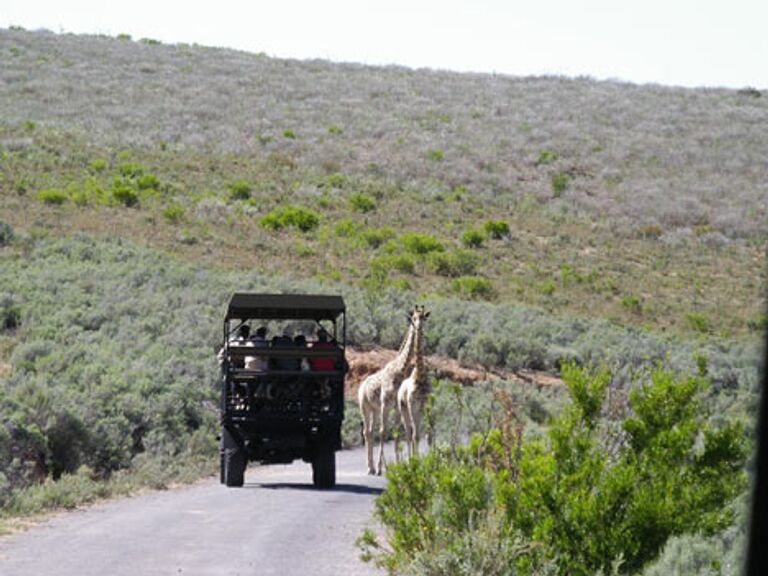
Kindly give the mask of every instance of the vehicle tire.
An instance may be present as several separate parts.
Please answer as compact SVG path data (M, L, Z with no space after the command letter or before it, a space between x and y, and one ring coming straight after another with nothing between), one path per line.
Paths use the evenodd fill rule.
M247 463L244 455L240 447L232 435L226 428L222 428L221 453L221 470L220 474L222 482L228 487L241 487L244 483L244 475Z
M313 476L313 483L315 487L323 489L333 488L336 483L335 451L331 447L323 446L317 452L312 462Z
M224 484L226 479L225 456L223 449L220 449L220 484Z
M239 449L236 449L225 452L225 483L227 487L242 487L244 483L244 475L246 467L245 459L242 453Z

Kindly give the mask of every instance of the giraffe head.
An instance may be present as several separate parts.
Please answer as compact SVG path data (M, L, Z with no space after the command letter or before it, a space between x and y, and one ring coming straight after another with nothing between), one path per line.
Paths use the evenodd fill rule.
M424 321L429 317L430 313L426 311L424 305L415 305L415 307L409 312L408 317L409 322L416 332L421 332L423 325Z

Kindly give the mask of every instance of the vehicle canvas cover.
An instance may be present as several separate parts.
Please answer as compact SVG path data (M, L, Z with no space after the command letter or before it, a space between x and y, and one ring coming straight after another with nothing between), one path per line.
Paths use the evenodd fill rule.
M252 318L259 319L297 319L334 320L344 313L346 308L342 297L337 295L272 294L235 293L232 297L228 306L226 320L234 318L244 320Z

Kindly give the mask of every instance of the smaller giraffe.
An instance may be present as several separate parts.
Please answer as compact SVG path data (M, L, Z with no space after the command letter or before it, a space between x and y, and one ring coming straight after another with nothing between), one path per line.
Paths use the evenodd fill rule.
M408 448L408 456L411 457L418 454L418 445L420 437L420 429L423 412L428 396L432 392L424 360L423 345L423 337L420 331L415 334L414 347L414 368L409 377L405 379L398 390L397 399L397 406L405 431L405 438ZM422 305L421 310L422 320L426 320L430 313L425 311Z
M384 446L389 412L396 402L397 394L405 374L412 355L415 337L421 330L423 309L417 307L408 314L410 326L396 357L389 362L379 371L369 376L362 382L358 391L358 401L363 423L363 432L367 453L368 474L382 475L384 467ZM377 417L379 421L380 444L376 469L373 465L373 433ZM396 458L399 451L396 446Z

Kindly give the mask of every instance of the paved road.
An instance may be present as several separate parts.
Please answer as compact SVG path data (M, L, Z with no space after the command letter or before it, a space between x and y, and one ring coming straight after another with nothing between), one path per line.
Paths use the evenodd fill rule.
M318 491L311 486L311 467L299 461L289 466L249 467L244 488L228 489L212 479L193 486L114 501L59 515L25 532L0 538L0 575L5 576L81 576L226 575L335 576L380 574L370 566L358 560L359 552L353 543L364 527L371 525L372 500L384 486L384 479L365 475L365 456L361 450L337 452L337 487L330 491Z

